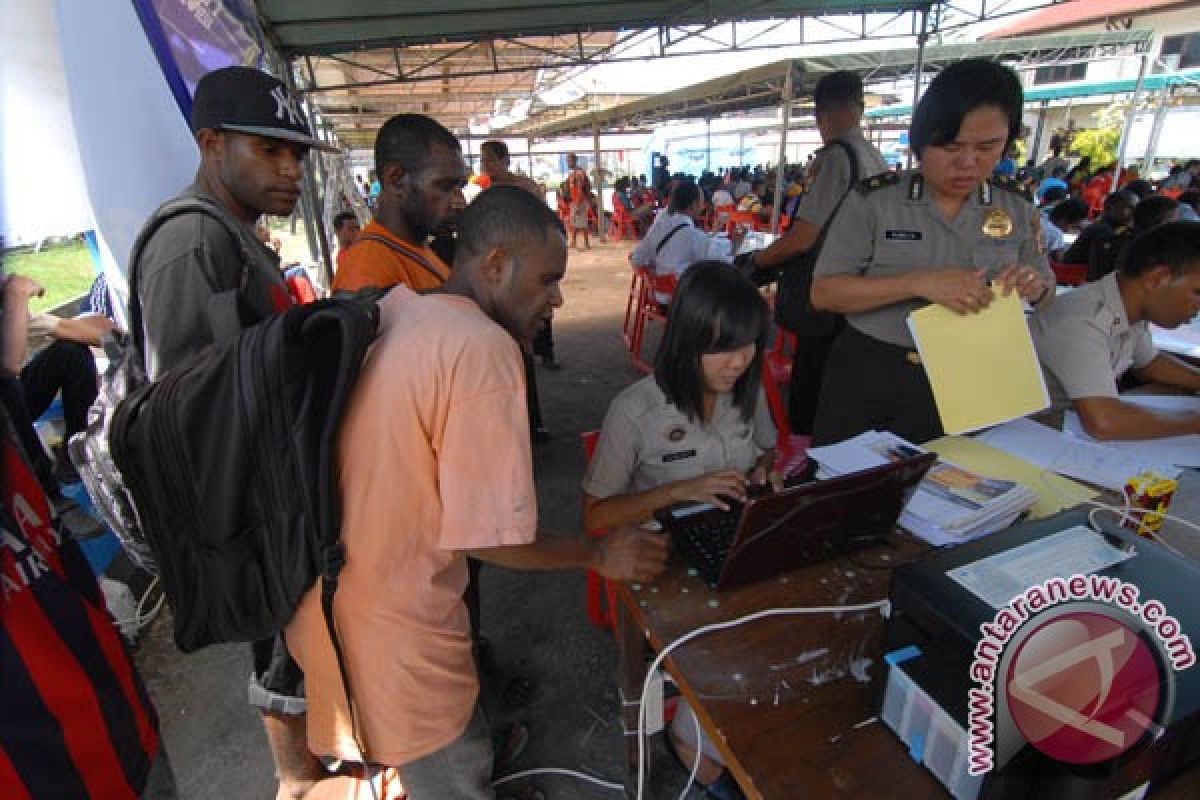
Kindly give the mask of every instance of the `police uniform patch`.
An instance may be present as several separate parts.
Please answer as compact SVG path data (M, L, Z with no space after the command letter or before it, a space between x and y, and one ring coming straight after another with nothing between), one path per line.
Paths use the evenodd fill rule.
M858 185L859 191L864 194L885 187L894 185L898 182L899 178L898 174L893 171L888 171L862 179Z
M923 239L923 232L914 230L897 230L889 229L885 231L885 239L889 240L908 241L919 241Z
M675 425L668 429L665 435L667 440L670 442L675 443L682 441L686 436L687 432L685 427L681 425Z
M982 228L983 233L988 236L994 238L1002 238L1011 234L1013 230L1013 222L1011 217L1004 211L997 208L993 208L988 211L985 216Z

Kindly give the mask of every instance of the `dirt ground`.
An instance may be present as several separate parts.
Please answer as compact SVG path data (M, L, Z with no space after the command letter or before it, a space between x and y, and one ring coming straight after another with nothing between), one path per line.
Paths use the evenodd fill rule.
M625 765L615 682L615 649L610 634L592 626L585 616L585 585L583 572L521 573L485 566L482 581L483 633L491 641L497 672L484 682L485 705L495 723L519 719L529 728L530 743L515 765L518 770L546 767L568 768L620 783ZM594 244L590 252L572 252L563 289L566 300L554 323L556 353L565 368L557 373L539 367L537 376L544 419L554 438L534 451L542 527L544 531L577 536L581 530L579 485L585 464L579 434L599 427L611 397L641 376L631 365L620 335L629 282L628 243ZM171 643L169 620L163 614L145 635L137 657L160 714L166 742L184 800L247 800L274 797L275 781L261 726L245 701L250 656L246 646L218 646L184 656ZM619 793L569 777L539 776L509 786L537 785L548 798L618 798ZM652 743L653 763L648 798L677 797L687 777L657 741ZM505 710L499 698L510 678L517 675L531 678L537 687L527 708Z

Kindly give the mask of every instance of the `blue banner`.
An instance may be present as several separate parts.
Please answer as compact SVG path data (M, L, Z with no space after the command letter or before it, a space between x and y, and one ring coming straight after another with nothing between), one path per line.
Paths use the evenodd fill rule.
M230 65L263 67L262 38L249 0L133 0L134 7L166 80L185 119L190 119L191 99L199 79L207 72Z

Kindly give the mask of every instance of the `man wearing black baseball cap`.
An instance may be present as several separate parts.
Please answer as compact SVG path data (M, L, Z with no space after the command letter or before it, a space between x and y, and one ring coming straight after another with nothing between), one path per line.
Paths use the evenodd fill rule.
M212 341L209 317L210 300L218 293L236 289L241 320L249 325L291 306L278 255L255 236L254 225L261 215L291 215L299 198L304 159L311 148L333 149L314 138L295 100L281 81L266 73L248 67L227 67L206 74L196 87L190 123L200 150L201 162L194 183L151 215L142 233L150 237L130 268L130 284L141 306L145 340L139 344L149 379L156 379ZM302 676L280 637L253 645L254 672L250 684L250 702L260 709L280 780L279 798L301 797L324 773L305 745L305 704L301 689Z

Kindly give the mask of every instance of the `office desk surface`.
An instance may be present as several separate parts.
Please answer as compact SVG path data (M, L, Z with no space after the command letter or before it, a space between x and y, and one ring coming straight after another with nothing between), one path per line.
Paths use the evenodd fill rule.
M942 792L933 776L910 760L902 743L880 722L872 720L887 676L881 653L884 620L877 609L865 612L777 617L706 635L672 652L667 663L680 688L717 745L748 797L774 798L818 797L829 798L938 797ZM716 593L676 559L671 568L652 585L620 585L622 689L627 701L637 702L646 665L638 644L648 639L655 651L696 628L769 608L862 604L887 597L889 569L867 570L845 558L791 572L738 590ZM858 560L884 565L909 559L925 550L925 546L905 539L898 549L874 548L859 555ZM636 729L636 716L627 714L627 728Z
M943 798L949 796L932 774L912 760L900 740L876 716L886 678L882 655L883 618L877 609L863 612L776 617L701 636L673 651L665 664L748 797L775 800L798 798ZM920 556L927 546L901 535L895 548L876 547L829 563L812 566L732 591L718 593L708 588L675 554L670 569L651 584L618 584L618 658L626 731L637 730L637 706L646 672L646 643L656 651L697 628L771 608L865 604L887 597L892 565ZM1155 798L1192 798L1200 796L1200 769L1195 769L1156 790ZM630 771L627 787L636 787L636 737L627 737Z

